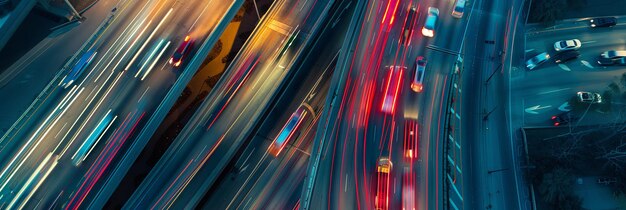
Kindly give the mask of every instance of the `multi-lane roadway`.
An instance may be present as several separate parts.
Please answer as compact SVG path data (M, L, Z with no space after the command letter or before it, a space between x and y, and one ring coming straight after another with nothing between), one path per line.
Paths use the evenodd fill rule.
M184 71L196 71L185 68L185 63L177 68L167 63L187 34L197 43L190 48L184 62L190 61L196 51L231 6L218 1L203 2L157 1L124 1L113 4L109 0L100 3L110 6L104 10L110 12L94 30L90 38L64 41L83 44L69 64L49 84L45 94L34 102L37 106L25 115L10 134L2 138L3 147L0 154L3 166L0 175L0 189L2 206L9 208L34 208L38 206L72 209L88 206L91 200L107 177L107 170L116 167L116 159L124 154L126 148L133 143L133 138L143 127L164 98L169 89ZM66 76L84 54L93 55L83 71L71 85L63 86ZM28 68L41 68L31 64Z

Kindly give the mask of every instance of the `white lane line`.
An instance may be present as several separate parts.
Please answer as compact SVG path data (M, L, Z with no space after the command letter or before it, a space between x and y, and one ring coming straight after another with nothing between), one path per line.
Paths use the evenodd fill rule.
M558 89L554 90L546 91L538 93L537 95L541 95L553 93L562 91L572 89L570 88L561 88L563 89Z
M590 40L592 41L585 41L580 43L582 44L586 44L598 42L594 40Z
M142 99L145 95L149 89L151 87L148 86L144 92L143 92L138 101L138 103L141 102Z
M563 103L562 105L560 105L558 109L561 111L568 112L566 111L571 111L571 110L570 106L568 102Z
M558 66L562 69L566 71L571 71L571 70L567 65L563 64L558 64Z
M348 175L346 173L345 179L344 192L347 192L348 179Z

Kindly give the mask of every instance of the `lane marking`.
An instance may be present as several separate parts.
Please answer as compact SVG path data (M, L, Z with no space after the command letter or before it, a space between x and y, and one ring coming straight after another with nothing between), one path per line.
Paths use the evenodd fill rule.
M546 91L538 93L537 95L542 95L552 93L558 92L571 89L572 88L561 88L563 89L558 89L554 90Z
M558 66L562 69L566 71L571 71L571 70L567 65L563 64L558 64Z

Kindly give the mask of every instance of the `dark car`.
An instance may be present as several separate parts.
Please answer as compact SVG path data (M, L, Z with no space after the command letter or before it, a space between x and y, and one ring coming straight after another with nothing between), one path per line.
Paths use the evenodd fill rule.
M564 63L564 62L578 58L580 55L581 54L577 51L575 50L571 50L569 51L564 51L557 54L553 57L556 64L557 63Z
M184 40L176 50L174 54L172 56L169 61L169 64L171 64L175 67L179 67L180 66L182 62L184 57L188 54L191 49L193 44L193 40L191 40L190 36L186 36Z
M600 17L598 18L594 18L590 20L590 25L592 28L605 27L611 27L616 25L617 23L617 18L613 17Z
M553 123L554 126L558 126L570 124L568 123L578 120L579 118L572 115L571 112L563 112L563 113L556 115L552 116L551 119Z
M404 27L402 36L400 38L400 43L404 45L409 45L413 34L413 30L415 22L415 18L417 11L415 7L411 7L408 13L406 22Z
M612 59L610 59L599 57L597 61L598 64L604 66L608 66L616 64L614 63L616 62Z

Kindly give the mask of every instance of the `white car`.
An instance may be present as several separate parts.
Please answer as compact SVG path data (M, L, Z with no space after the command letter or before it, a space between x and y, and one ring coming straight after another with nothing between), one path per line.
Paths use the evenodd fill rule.
M602 102L602 98L600 94L598 93L584 92L580 91L582 92L577 92L577 95L580 102L587 103L600 103Z
M427 37L432 37L434 36L434 32L436 25L437 20L439 15L439 11L438 9L433 7L429 7L428 10L428 15L426 19L425 23L422 29L422 34Z
M611 51L606 51L600 54L602 55L599 55L603 58L608 59L615 59L619 58L626 57L626 51L621 50L615 51L617 50L609 50Z
M559 41L554 43L554 49L557 51L576 50L580 48L581 47L581 43L580 40L576 39L573 39L569 40L565 40Z
M464 13L465 3L466 5L466 0L457 0L455 6L451 15L456 18L462 18Z

